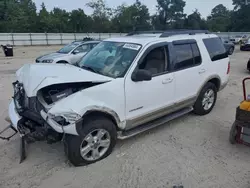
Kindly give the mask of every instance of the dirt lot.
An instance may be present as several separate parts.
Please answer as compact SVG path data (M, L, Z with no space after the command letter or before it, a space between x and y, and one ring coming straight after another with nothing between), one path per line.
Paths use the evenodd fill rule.
M19 137L17 136L9 142L5 141L0 141L0 188L49 188L47 187L60 188L66 187L69 188L127 188L137 188L141 187L146 188L156 188L171 187L171 185L182 183L185 188L211 187L230 188L228 187L246 188L250 188L250 151L248 147L240 145L230 145L228 141L228 137L231 124L234 121L235 109L242 99L241 79L249 74L246 70L246 63L249 57L250 52L240 52L236 49L236 53L231 58L231 74L230 81L226 89L219 93L217 104L211 114L204 117L199 117L191 114L128 140L123 141L119 141L112 154L104 160L95 164L85 167L80 167L76 168L70 165L64 155L62 143L48 145L45 143L36 143L30 146L27 160L19 165ZM0 127L3 128L6 124L4 118L7 114L7 110L8 102L12 94L12 88L11 84L15 79L14 73L22 64L32 62L39 55L57 49L58 47L24 47L15 49L15 58L5 58L1 52L0 57Z

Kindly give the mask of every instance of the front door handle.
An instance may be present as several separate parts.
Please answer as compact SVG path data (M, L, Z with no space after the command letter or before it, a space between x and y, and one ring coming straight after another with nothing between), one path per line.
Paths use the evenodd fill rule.
M164 79L162 82L162 84L167 84L172 82L173 80L173 78L166 78L168 79Z
M205 73L207 71L205 69L201 69L199 72L199 74Z

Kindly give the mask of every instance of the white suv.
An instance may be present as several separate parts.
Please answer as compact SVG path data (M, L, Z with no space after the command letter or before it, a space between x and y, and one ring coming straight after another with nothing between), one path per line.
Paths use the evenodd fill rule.
M93 163L108 156L115 145L117 139L124 139L135 135L149 129L165 123L192 111L199 115L208 114L214 107L217 96L217 92L224 88L228 82L230 65L227 53L219 37L206 31L176 31L174 32L163 32L136 34L118 38L110 38L101 42L82 59L78 67L67 64L27 64L17 71L17 81L13 84L15 92L14 97L9 106L9 114L12 125L28 143L37 140L46 140L50 142L63 140L65 144L65 151L70 162L76 166Z

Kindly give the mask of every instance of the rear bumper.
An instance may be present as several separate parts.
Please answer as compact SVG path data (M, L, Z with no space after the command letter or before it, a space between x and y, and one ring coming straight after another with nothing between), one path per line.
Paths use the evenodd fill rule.
M250 58L247 64L247 68L250 72Z
M223 90L227 85L229 81L229 79L226 80L228 81L226 81L222 84L221 85L219 91Z

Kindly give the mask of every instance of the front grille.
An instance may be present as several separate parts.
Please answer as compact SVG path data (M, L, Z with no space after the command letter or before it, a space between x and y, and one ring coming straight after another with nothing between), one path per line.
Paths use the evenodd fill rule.
M43 106L38 100L37 97L28 97L23 87L23 85L18 82L14 82L13 84L14 90L14 94L13 98L15 106L16 109L19 114L23 112L29 110L27 111L32 111L35 113L41 114L40 113L40 111L45 108Z
M24 111L25 106L24 101L25 103L25 92L22 84L17 81L13 83L14 93L13 99L14 101L15 107L18 113L22 112L23 111Z

